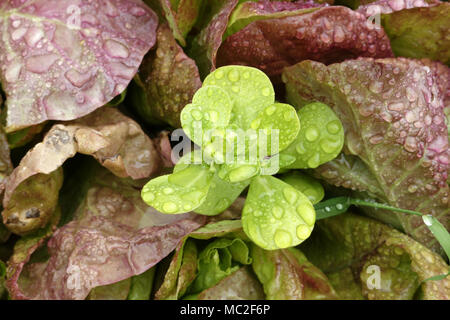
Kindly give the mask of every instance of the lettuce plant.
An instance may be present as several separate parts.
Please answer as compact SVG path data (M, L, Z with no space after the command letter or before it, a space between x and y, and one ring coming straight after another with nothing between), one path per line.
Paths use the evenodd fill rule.
M280 167L293 166L305 168L314 167L335 157L343 146L343 132L342 125L332 110L323 104L312 104L296 112L291 105L275 102L275 94L269 78L258 69L240 66L226 66L216 70L206 77L202 86L195 94L191 103L184 108L181 114L182 127L189 138L202 149L185 155L175 167L173 173L155 178L148 182L142 190L142 197L145 202L159 211L168 214L178 214L191 211L206 215L216 215L228 207L249 184L248 196L242 213L242 221L244 230L251 240L261 247L270 250L295 246L309 237L315 223L315 211L309 198L297 188L272 176L277 173ZM307 139L299 153L300 139ZM322 134L319 130L324 125L328 131ZM286 154L279 152L289 150Z

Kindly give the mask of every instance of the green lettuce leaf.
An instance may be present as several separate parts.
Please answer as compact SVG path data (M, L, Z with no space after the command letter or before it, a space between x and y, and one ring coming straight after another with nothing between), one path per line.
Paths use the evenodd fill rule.
M448 273L449 267L441 257L406 235L386 225L368 218L348 213L319 221L316 225L316 229L313 235L300 247L310 261L326 273L339 295L344 298L385 299L411 299L415 298L426 299L449 299L449 293L450 277L437 281L423 281L433 276Z
M327 66L314 61L305 61L286 69L283 76L286 86L288 99L293 105L300 107L310 101L320 101L330 106L342 122L345 132L344 154L358 158L347 163L347 158L340 157L319 167L320 176L330 183L352 189L372 192L378 200L400 208L409 209L433 215L449 229L449 188L446 182L449 166L447 129L444 119L444 102L445 92L442 92L438 70L430 62L402 58L377 60L365 58L361 58ZM408 234L430 248L439 251L440 246L419 217L400 213L391 213L397 219Z
M448 36L448 31L450 28L450 3L443 2L439 5L423 8L406 9L388 14L381 15L381 23L391 41L391 45L394 55L415 58L428 58L432 60L439 61L450 66L450 40Z

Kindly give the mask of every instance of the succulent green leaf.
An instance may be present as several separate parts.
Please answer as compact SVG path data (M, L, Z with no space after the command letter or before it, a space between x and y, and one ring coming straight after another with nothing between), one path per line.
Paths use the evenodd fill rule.
M291 172L284 174L280 177L281 180L289 184L304 194L313 204L317 204L323 199L324 195L324 189L319 181L305 174L295 171L296 172Z
M252 130L258 130L259 141L258 139L259 154L264 156L269 155L273 155L286 148L295 140L299 132L301 126L295 110L291 105L279 103L274 103L258 113L257 115L250 125ZM277 145L273 146L272 138L278 139ZM273 130L279 130L276 135ZM263 142L266 146L262 145Z
M162 213L173 214L188 212L200 206L206 199L214 173L207 167L203 165L198 165L192 164L181 170L172 174L158 177L149 181L142 190L142 198L146 203Z
M271 176L258 176L252 180L242 215L242 223L245 232L253 242L262 248L269 250L273 250L295 246L307 239L311 233L315 222L315 210L309 199L302 193L288 184L278 179Z
M259 174L260 173L260 169L258 164L223 164L218 171L218 177L221 179L231 183L236 183L245 181Z
M205 215L216 215L222 212L228 208L239 196L248 185L249 185L250 181L246 180L234 183L228 182L219 178L217 174L215 174L212 180L210 188L208 193L206 199L201 206L195 209L194 212Z
M231 115L232 105L231 99L226 91L219 87L210 85L200 88L195 94L193 98L192 103L185 106L181 113L181 123L184 130L191 140L202 147L207 144L205 133L209 130L217 128L223 128L229 123Z
M316 168L320 165L333 159L341 152L344 142L344 130L341 122L332 109L322 103L315 102L304 106L298 112L298 116L300 120L300 131L296 139L283 153L296 156L296 161L288 166L290 168L302 169L309 168Z
M206 77L202 86L208 86L213 85L218 86L225 90L229 95L233 103L232 118L232 122L236 124L241 128L245 130L250 128L250 125L258 113L274 103L275 95L272 84L266 74L258 69L249 67L231 65L233 66L225 66L217 69Z

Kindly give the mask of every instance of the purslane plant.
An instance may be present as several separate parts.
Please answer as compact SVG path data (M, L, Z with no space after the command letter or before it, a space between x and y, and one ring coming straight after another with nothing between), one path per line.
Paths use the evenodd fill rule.
M315 221L315 211L310 199L299 188L272 176L282 167L297 168L315 167L335 157L341 150L343 143L343 128L339 120L329 107L318 102L301 108L298 112L290 105L276 102L274 90L269 78L258 69L241 66L226 66L217 69L206 77L202 86L181 113L181 121L183 129L189 138L201 148L183 156L171 174L158 177L148 182L142 190L142 198L149 205L161 212L169 214L178 214L190 211L206 215L216 215L228 208L246 187L250 185L242 215L243 229L252 241L262 248L271 250L298 245L311 234ZM302 144L301 138L308 140ZM284 155L282 150L289 150Z

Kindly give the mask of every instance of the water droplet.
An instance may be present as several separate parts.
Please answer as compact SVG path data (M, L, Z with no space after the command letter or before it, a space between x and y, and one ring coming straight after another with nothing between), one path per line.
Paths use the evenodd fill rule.
M408 192L413 193L417 191L418 187L417 185L413 184L409 186L408 187Z
M109 56L115 58L128 58L129 54L129 51L127 47L123 44L115 40L110 39L105 41L104 45L104 49Z
M193 110L192 112L192 116L195 120L199 121L203 118L202 113L198 110Z
M11 83L17 81L19 77L22 67L21 63L15 61L8 66L5 72L5 77L6 81Z
M217 122L219 116L217 111L214 110L209 112L210 117L210 121L213 122Z
M253 214L255 217L259 217L262 216L263 213L261 211L257 210L256 209L253 213Z
M389 110L394 111L402 111L404 109L404 105L401 103L395 103L388 106L388 108Z
M315 128L317 127L312 126L308 128L307 128L305 133L305 137L309 142L313 142L317 140L319 136L319 131Z
M306 239L310 236L311 232L311 229L307 226L303 224L302 224L297 227L296 232L297 237L301 240L305 240Z
M29 29L25 37L25 40L28 46L33 47L44 37L44 31L40 28L33 27Z
M81 73L76 70L72 69L68 71L67 71L65 75L66 79L74 86L80 88L91 79L91 77L89 73Z
M261 121L260 119L256 119L252 121L251 124L251 128L255 130L259 128Z
M334 37L334 41L337 43L343 42L345 39L345 34L340 26L338 26L335 28Z
M405 139L404 148L409 152L416 152L418 149L418 147L416 139L413 137L408 137Z
M50 54L46 55L43 55L33 56L27 59L26 64L26 69L32 72L37 73L42 73L47 72L52 65L57 61L58 57L56 54Z
M229 172L228 176L230 182L236 182L245 180L255 175L258 169L254 166L248 165L244 165L240 167L233 170Z
M289 202L287 203L293 204L297 201L297 197L298 197L296 190L295 190L291 188L287 188L283 189L284 198Z
M276 107L275 106L271 106L267 108L266 109L265 111L267 115L270 116L274 114L276 110Z
M285 248L289 247L292 243L292 240L290 234L286 231L280 229L276 231L274 237L274 241L277 247L280 248Z
M17 29L12 32L11 34L11 38L13 41L17 41L21 39L26 33L28 29L23 27L18 29Z
M285 111L283 116L285 121L291 121L294 117L294 113L290 111Z
M266 97L267 97L269 96L271 92L270 88L264 88L262 91L262 95Z
M218 79L218 80L223 78L224 74L222 70L216 70L214 73L215 78Z
M275 218L280 219L282 218L284 212L282 208L277 206L274 206L272 209L272 213Z
M315 211L312 205L308 203L302 203L296 208L297 212L307 224L311 226L314 224L315 220Z
M163 193L166 195L169 195L173 193L174 191L172 188L168 187L167 187L163 189Z
M144 188L144 191L142 195L144 201L148 203L153 201L155 199L155 195L154 194L150 192L146 192Z
M326 153L330 154L337 151L337 150L339 146L339 141L333 141L329 139L322 139L320 142L320 146L322 150Z
M327 131L331 134L337 134L340 130L340 122L338 120L334 120L334 121L329 122L326 127L327 127Z
M302 143L299 143L296 147L297 154L298 152L301 155L305 154L306 152L307 151Z
M231 70L228 74L228 78L230 81L235 82L239 80L239 72L236 70Z
M406 95L409 101L412 102L416 101L418 97L418 96L414 89L413 89L409 87L407 87L406 90Z
M336 207L338 210L341 210L345 207L341 204L337 204Z
M378 144L382 142L383 142L384 138L383 135L379 134L378 134L371 136L369 139L369 141L370 143L376 145L374 144Z
M369 87L369 88L373 93L377 93L377 94L382 92L383 87L383 83L381 82L372 82Z

